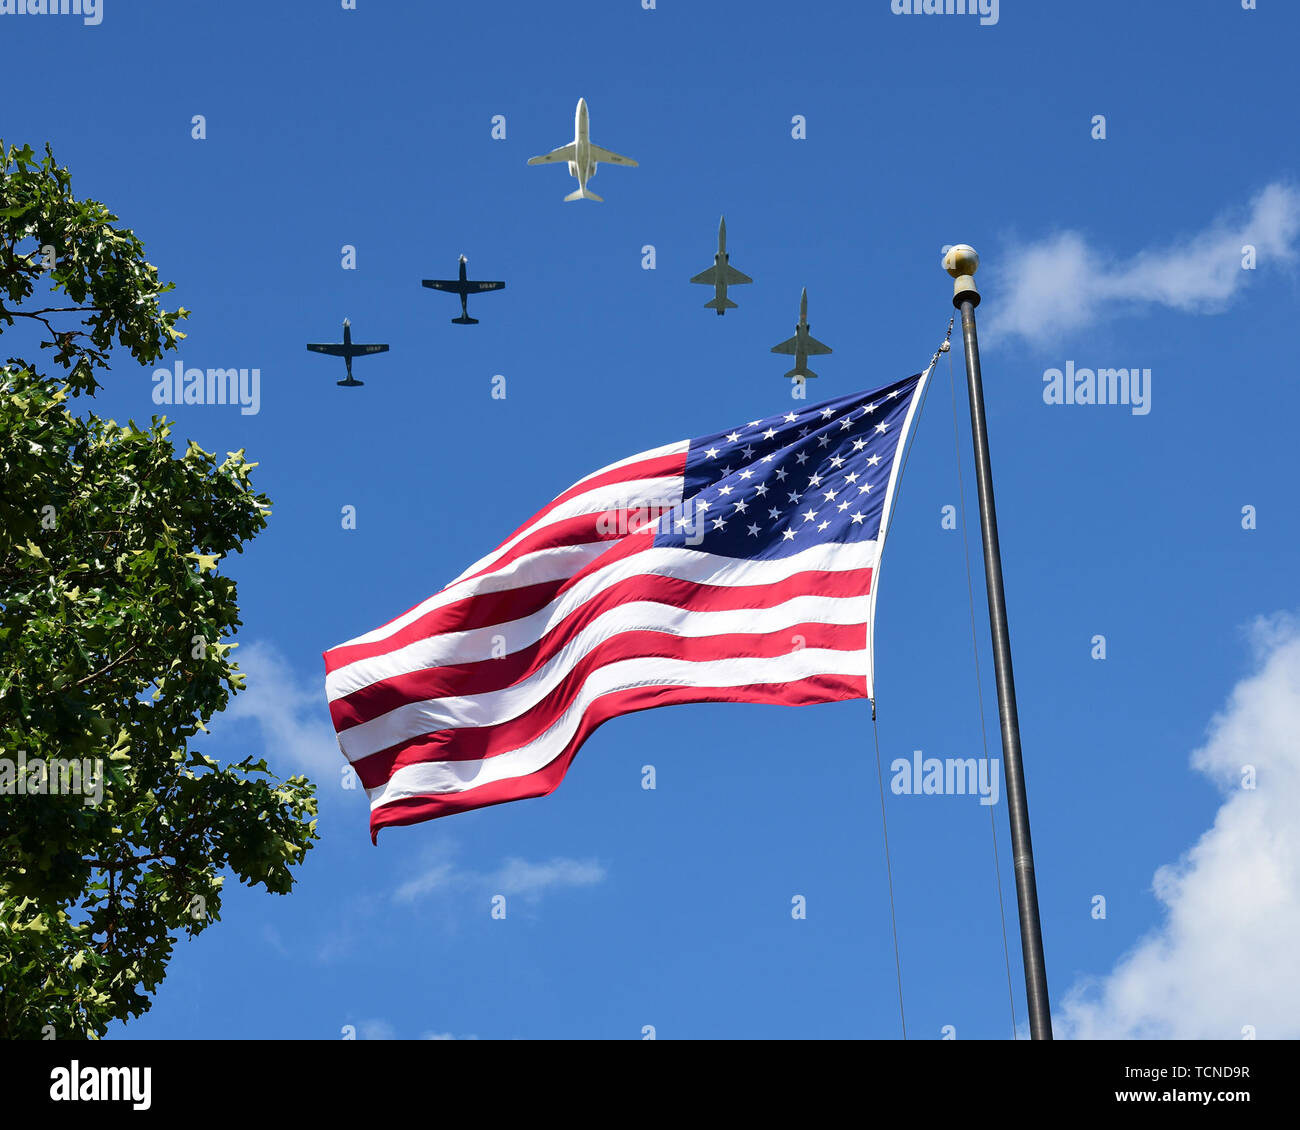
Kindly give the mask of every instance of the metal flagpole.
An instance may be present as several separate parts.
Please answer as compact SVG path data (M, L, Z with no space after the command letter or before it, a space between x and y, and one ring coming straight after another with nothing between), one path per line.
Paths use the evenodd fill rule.
M976 327L975 308L981 300L973 278L980 261L975 249L964 244L951 247L944 256L943 267L955 279L953 305L960 311L968 384L987 590L1004 757L1007 805L1015 870L1019 918L1031 1037L1036 1040L1052 1040L1051 1022L1014 685Z

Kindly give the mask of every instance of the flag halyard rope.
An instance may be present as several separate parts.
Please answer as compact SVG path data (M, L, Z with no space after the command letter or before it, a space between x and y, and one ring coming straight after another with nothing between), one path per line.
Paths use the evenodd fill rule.
M870 699L874 743L882 822L882 830L889 895L891 925L898 992L902 1038L907 1039L904 999L901 971L901 961L892 870L891 854L889 846L885 797L877 720L876 698ZM919 424L919 417L924 405L924 398L928 393L929 385L928 380L917 413L918 425L912 428L899 470L898 489L901 493L903 476ZM934 354L927 371L931 375L942 353L950 351L950 339L955 319L951 317L944 340ZM887 535L897 509L896 505L891 511L883 536Z
M959 493L959 506L971 626L976 686L984 761L990 773L987 736L972 581L960 447L960 440L952 359L949 352L949 369L954 429L955 452ZM1007 935L1003 891L1001 878L994 806L989 806L994 870L1012 1024L1012 1039L1017 1039L1014 993Z

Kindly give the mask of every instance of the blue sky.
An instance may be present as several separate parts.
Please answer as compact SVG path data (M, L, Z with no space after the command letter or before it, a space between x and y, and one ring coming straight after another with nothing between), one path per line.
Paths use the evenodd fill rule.
M1287 348L1296 311L1297 137L1292 58L1300 17L1290 4L1002 3L996 25L957 15L892 15L889 0L813 5L576 0L567 4L193 4L108 0L99 27L68 17L0 16L8 50L33 68L32 96L9 98L1 132L7 142L53 143L79 194L103 200L137 233L191 315L174 364L260 368L261 408L170 407L178 439L247 452L275 506L269 529L224 568L239 581L248 694L215 727L208 754L259 757L320 782L320 838L291 897L229 889L222 922L178 950L151 1013L113 1034L142 1037L523 1037L882 1037L900 1034L870 712L863 701L805 708L701 704L630 715L598 730L555 795L386 832L372 848L362 794L344 789L323 691L322 650L377 626L434 592L575 479L616 458L786 409L785 361L767 350L790 334L804 285L814 334L834 348L810 397L828 399L918 372L941 340L952 309L940 248L967 241L981 251L983 359L1049 979L1063 1034L1299 1035L1300 972L1266 961L1295 907L1297 759L1297 609L1296 386ZM876 639L882 759L981 755L962 536L940 522L959 497L947 360L926 402L885 558ZM909 1036L1007 1039L1012 1031L987 810L972 797L887 796ZM577 97L588 99L593 141L639 160L638 170L604 167L592 186L607 203L561 203L573 180L524 161L570 140ZM1044 372L1067 365L1150 369L1151 407L1045 404ZM999 758L959 346L953 355L988 733ZM734 265L755 278L721 319L686 280L710 264L723 211ZM146 421L153 413L151 370L119 363L94 404L100 414ZM457 303L418 284L451 274L462 251L474 277L507 279L506 291L474 300L475 328L449 325ZM358 340L391 342L390 354L356 363L365 389L337 389L342 363L306 353L304 342L335 340L346 315ZM1004 803L995 806L1017 1022L1026 1019ZM1249 796L1235 784L1243 758L1269 769ZM505 891L508 917L492 919L490 897Z

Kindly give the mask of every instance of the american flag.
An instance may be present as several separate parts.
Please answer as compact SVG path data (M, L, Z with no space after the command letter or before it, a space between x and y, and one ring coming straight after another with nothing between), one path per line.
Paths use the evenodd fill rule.
M325 652L327 698L340 745L370 798L372 841L380 829L552 792L583 743L601 723L621 714L677 703L716 701L801 705L874 696L872 644L881 553L907 439L932 366L924 372L875 390L785 412L707 436L649 450L599 469L557 496L487 555L434 595L384 626Z

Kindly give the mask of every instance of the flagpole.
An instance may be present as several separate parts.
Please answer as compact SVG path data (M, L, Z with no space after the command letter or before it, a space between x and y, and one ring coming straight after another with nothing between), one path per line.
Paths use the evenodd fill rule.
M1007 804L1015 872L1023 960L1031 1036L1035 1040L1053 1039L1021 748L985 412L975 315L980 296L973 277L979 265L979 256L969 244L952 246L944 256L943 267L955 279L953 305L960 311L968 384L987 590L1004 759Z

